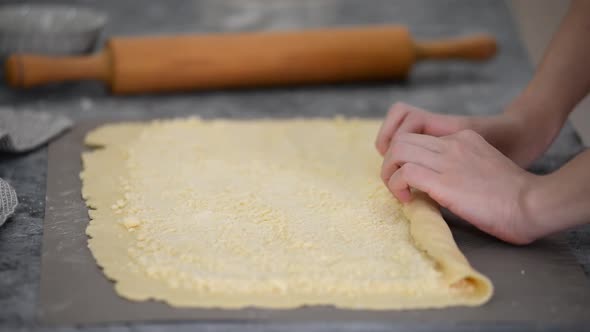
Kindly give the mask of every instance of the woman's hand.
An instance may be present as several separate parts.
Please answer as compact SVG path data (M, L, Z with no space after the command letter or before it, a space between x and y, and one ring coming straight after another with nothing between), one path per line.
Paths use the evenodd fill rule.
M530 243L544 233L534 222L530 216L527 203L531 192L538 181L538 177L523 170L491 145L480 135L471 130L462 130L448 136L438 137L404 132L398 133L385 153L381 177L390 190L399 200L406 202L411 199L410 186L425 192L442 206L484 231L505 241L516 244Z
M559 122L546 128L540 128L542 121L530 121L518 112L509 112L499 115L485 117L445 115L433 113L402 103L397 103L392 106L387 115L378 134L375 144L378 151L384 155L391 144L400 135L408 133L424 134L434 136L446 136L464 130L473 130L482 136L505 155L522 167L526 167L544 152L556 135L559 129Z

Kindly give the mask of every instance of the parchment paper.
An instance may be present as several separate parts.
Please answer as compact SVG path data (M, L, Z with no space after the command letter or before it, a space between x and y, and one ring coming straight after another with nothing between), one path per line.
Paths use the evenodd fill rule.
M569 250L563 238L558 236L524 247L512 246L498 241L459 221L451 221L451 228L458 244L475 268L491 278L496 289L493 299L487 304L478 308L459 307L437 310L385 311L364 311L342 310L326 307L307 307L294 310L268 310L252 308L239 310L197 309L176 309L160 302L132 302L118 297L114 291L112 283L106 279L97 266L87 247L85 229L89 220L86 207L81 197L79 173L81 169L80 153L84 150L82 141L86 132L100 124L88 123L78 126L52 144L49 149L49 157L46 212L43 239L40 303L41 322L52 325L90 324L123 321L145 321L186 320L232 322L278 322L298 323L314 321L369 321L379 323L402 323L406 326L425 324L430 326L454 328L460 326L498 327L499 323L513 326L526 325L563 324L586 327L590 325L590 283Z

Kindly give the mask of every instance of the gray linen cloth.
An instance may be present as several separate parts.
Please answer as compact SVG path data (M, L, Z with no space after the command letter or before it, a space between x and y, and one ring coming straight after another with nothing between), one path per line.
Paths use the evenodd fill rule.
M67 129L72 125L71 120L64 116L40 112L23 111L21 110L17 111L7 108L0 108L0 154L7 153L14 154L27 152L36 149ZM9 183L0 178L0 227L13 214L16 208L18 201L16 193Z

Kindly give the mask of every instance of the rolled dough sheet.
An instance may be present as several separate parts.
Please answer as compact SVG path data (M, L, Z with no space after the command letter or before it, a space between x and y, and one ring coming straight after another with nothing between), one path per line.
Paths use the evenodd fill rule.
M472 268L457 247L449 229L433 203L420 192L410 204L402 205L389 193L379 178L380 158L372 145L380 121L341 118L243 121L186 119L107 125L88 133L86 144L97 148L83 154L83 193L92 219L87 229L89 248L106 276L114 282L117 293L130 300L162 300L173 306L236 308L251 306L274 308L291 308L304 305L332 305L343 308L384 309L434 308L456 305L482 305L493 294L490 281Z

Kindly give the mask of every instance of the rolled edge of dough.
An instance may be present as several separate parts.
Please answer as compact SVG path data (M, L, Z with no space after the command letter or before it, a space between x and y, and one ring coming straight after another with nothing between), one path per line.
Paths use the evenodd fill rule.
M436 203L423 192L414 191L412 201L404 205L403 212L410 223L410 232L416 246L423 251L436 262L449 286L461 289L473 289L461 293L465 295L465 305L478 306L488 301L493 294L493 286L490 280L473 268L458 247L448 226L442 216Z

